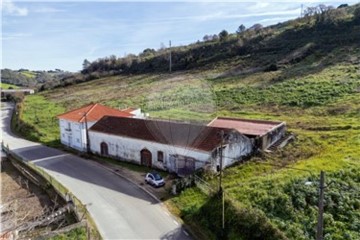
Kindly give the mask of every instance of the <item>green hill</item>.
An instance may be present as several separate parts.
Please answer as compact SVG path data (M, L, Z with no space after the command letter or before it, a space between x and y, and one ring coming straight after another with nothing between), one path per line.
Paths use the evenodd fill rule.
M216 196L208 196L195 187L184 190L181 194L166 201L184 220L207 239L315 239L317 216L318 177L320 170L326 171L326 184L330 184L325 192L324 239L360 239L360 120L360 6L356 5L323 14L319 14L256 30L249 30L237 35L230 35L225 39L196 43L188 46L173 48L173 73L167 73L167 49L158 51L146 50L143 54L120 59L109 57L90 64L76 81L70 78L62 82L66 87L42 92L34 96L27 96L22 104L19 121L13 120L18 131L31 139L53 146L59 146L59 134L56 114L93 102L98 102L117 108L139 106L153 117L191 121L206 122L218 115L251 118L282 120L287 122L289 131L296 135L296 141L276 152L259 154L246 163L237 165L225 170L223 182L226 195L226 207L225 232L221 228L221 200ZM210 175L203 175L210 186L217 187L217 178ZM313 186L304 185L305 181L313 181ZM286 167L307 170L300 171Z

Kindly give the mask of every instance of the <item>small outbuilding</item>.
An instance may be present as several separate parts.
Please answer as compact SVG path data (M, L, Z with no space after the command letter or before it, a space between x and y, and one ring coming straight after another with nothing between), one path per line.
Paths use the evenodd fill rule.
M240 133L254 140L255 146L262 150L266 150L274 144L285 136L286 130L286 123L284 122L276 121L258 120L235 118L217 117L208 124L208 126L215 127L225 128L230 129L234 129Z

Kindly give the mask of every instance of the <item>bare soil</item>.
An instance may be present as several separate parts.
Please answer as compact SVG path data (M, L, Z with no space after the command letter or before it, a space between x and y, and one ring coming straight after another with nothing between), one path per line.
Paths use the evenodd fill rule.
M0 231L1 235L15 229L25 223L33 220L44 214L44 213L55 205L53 203L45 191L29 181L13 166L9 160L1 162L0 186L1 186L0 208L1 216Z

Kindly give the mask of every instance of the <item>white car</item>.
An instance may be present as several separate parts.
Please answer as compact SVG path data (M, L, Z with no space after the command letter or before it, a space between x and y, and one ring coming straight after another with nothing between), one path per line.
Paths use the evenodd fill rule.
M165 185L164 179L161 177L159 173L155 172L150 172L152 173L147 173L145 177L145 182L151 185L156 187L160 187Z

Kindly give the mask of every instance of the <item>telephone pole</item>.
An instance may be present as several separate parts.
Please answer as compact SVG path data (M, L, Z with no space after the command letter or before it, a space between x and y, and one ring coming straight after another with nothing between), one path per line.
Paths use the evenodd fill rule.
M318 220L317 229L316 240L323 240L323 221L324 203L324 194L325 184L324 186L325 179L325 175L324 171L321 171L320 174L320 182L319 195Z
M171 45L171 39L169 42L169 71L171 74L172 70L172 60Z
M86 143L86 147L87 153L90 153L90 147L89 138L88 129L87 118L87 114L85 111L84 116L85 123Z
M224 132L222 129L220 133L221 137L220 152L220 167L219 184L219 194L221 194L222 202L222 232L224 235L225 225L225 207L224 196L224 192L222 188L222 183L223 165L223 154L224 136Z

